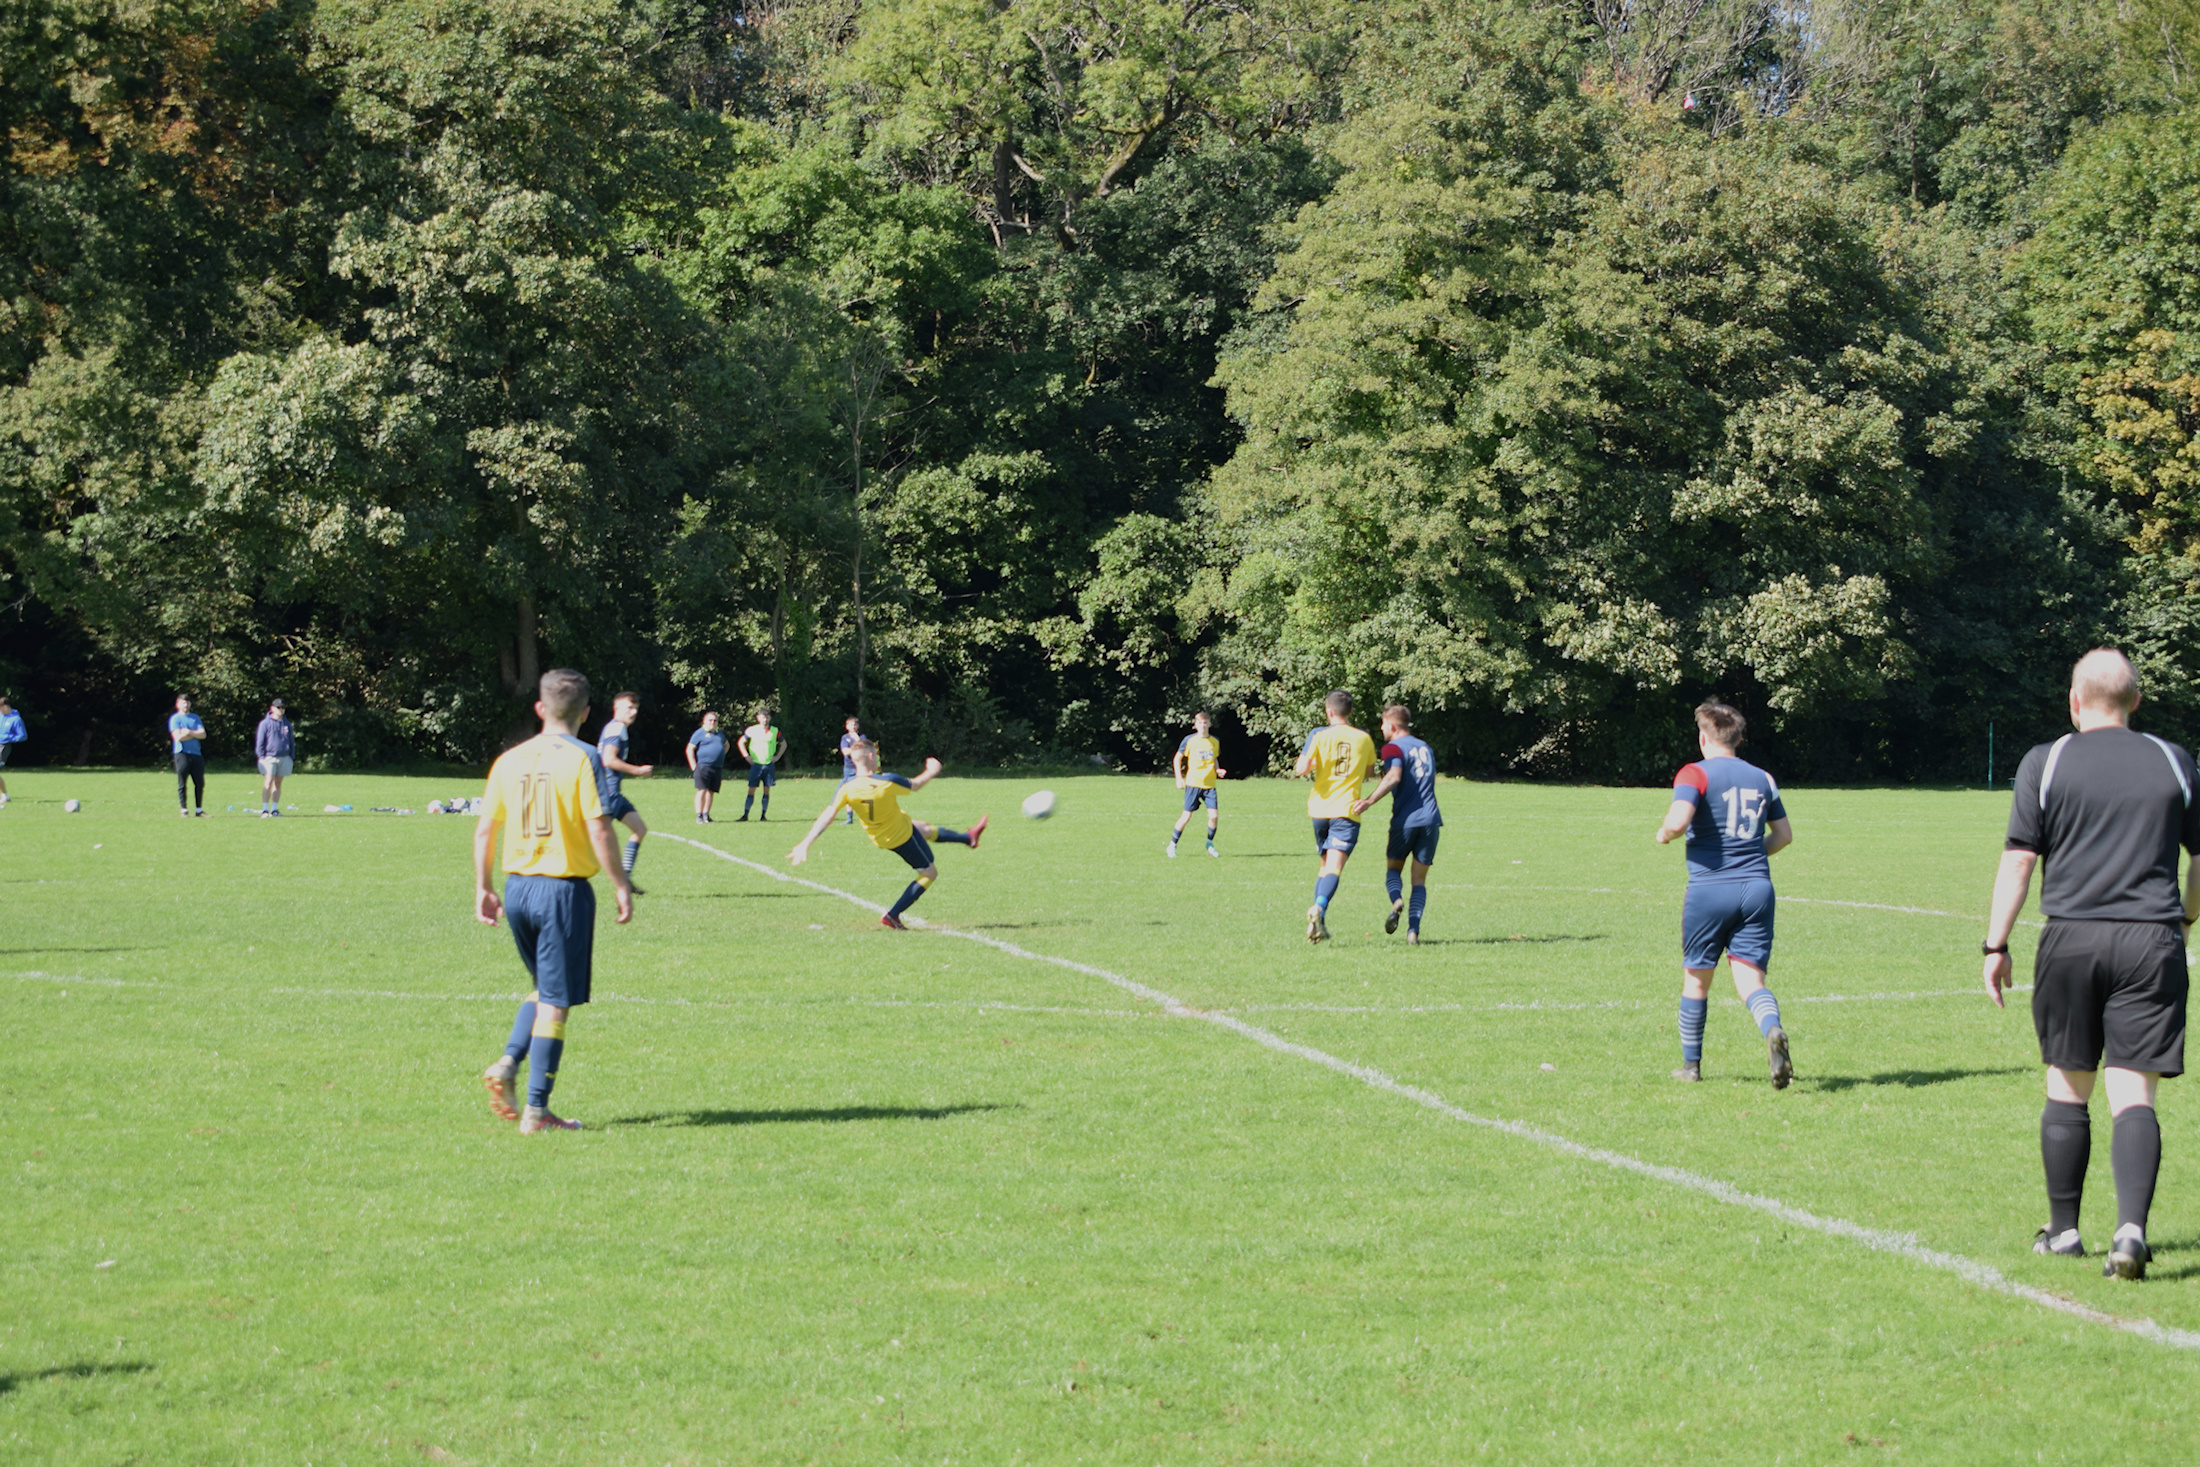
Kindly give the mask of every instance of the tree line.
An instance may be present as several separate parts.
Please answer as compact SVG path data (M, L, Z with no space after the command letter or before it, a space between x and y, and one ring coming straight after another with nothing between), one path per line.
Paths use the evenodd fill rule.
M1768 759L1792 778L1951 778L1981 775L1990 724L2009 750L2055 729L2069 660L2102 639L2132 651L2159 730L2200 734L2200 174L2200 0L18 0L0 13L0 674L52 760L146 758L172 689L236 744L270 693L289 698L304 750L332 763L484 758L521 724L539 670L568 663L665 711L775 706L797 757L822 757L848 712L896 746L976 765L1103 756L1158 768L1196 707L1287 761L1329 687L1408 704L1449 769L1565 778L1661 778L1688 746L1686 708L1713 693L1748 711Z

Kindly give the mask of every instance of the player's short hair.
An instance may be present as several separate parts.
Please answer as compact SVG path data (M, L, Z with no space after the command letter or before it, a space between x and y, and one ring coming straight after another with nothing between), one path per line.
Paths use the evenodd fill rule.
M1411 728L1411 716L1409 711L1403 704L1393 704L1385 707L1381 716L1386 720L1395 722L1402 727Z
M178 702L189 701L190 694L178 692L174 697L173 701Z
M630 690L623 690L614 694L613 703L623 701L632 702L638 707L640 701L638 694Z
M12 701L8 695L4 694L0 694L0 706L12 706Z
M851 760L859 764L867 763L876 769L878 761L878 749L875 743L867 739L860 739L850 747Z
M1212 723L1211 715L1207 709L1194 710L1196 711L1191 715L1194 721L1205 719Z
M590 706L591 690L587 678L575 669L559 668L543 673L538 684L538 696L552 717L562 722L573 722Z
M1746 738L1747 724L1744 715L1730 704L1708 699L1695 710L1696 721L1702 734L1731 749L1738 749Z
M2084 655L2073 667L2071 689L2082 707L2112 708L2128 715L2138 705L2140 693L2135 671L2125 654L2113 648L2096 648Z
M1352 712L1354 700L1350 691L1339 689L1326 694L1324 705L1328 714L1334 716L1349 716Z

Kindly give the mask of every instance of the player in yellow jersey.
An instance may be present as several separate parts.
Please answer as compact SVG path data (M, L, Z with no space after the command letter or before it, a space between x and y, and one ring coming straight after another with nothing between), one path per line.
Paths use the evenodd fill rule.
M1219 817L1217 782L1227 774L1219 765L1219 742L1212 737L1210 715L1203 710L1194 714L1194 732L1183 740L1172 759L1172 768L1177 788L1184 792L1183 810L1175 824L1165 854L1172 859L1176 856L1178 840L1200 804L1204 803L1207 810L1207 856L1219 858L1215 840Z
M598 752L575 735L588 716L590 688L584 675L565 668L542 674L535 711L543 732L501 755L492 768L474 842L477 920L491 926L505 917L535 988L520 1005L504 1054L483 1074L493 1110L504 1119L518 1119L521 1134L581 1128L549 1112L548 1103L563 1050L567 1015L590 998L595 902L590 877L607 870L615 888L618 923L632 919L632 890L620 858L608 807L607 774ZM529 1062L529 1081L524 1112L512 1105L517 1068L523 1054ZM506 880L501 901L494 885L494 866L500 849Z
M1315 886L1315 900L1307 915L1307 938L1311 943L1327 940L1326 912L1361 829L1353 808L1363 784L1377 766L1377 750L1369 735L1349 723L1353 702L1350 692L1336 689L1325 697L1327 725L1310 733L1295 766L1295 774L1315 782L1308 799L1320 867Z
M855 769L789 856L790 864L798 866L806 862L812 845L842 809L849 810L874 845L899 855L915 872L915 878L881 919L881 926L905 931L901 915L937 881L938 873L929 841L966 845L975 851L990 819L984 815L966 832L914 821L900 807L901 794L921 789L940 773L943 765L935 758L928 758L920 775L911 779L892 773L879 773L876 746L863 739L843 749Z

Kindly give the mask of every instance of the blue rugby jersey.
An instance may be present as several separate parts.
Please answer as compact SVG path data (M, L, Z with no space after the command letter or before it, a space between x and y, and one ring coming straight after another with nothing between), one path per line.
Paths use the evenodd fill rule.
M1444 823L1437 803L1435 767L1432 750L1425 742L1407 734L1383 744L1380 754L1383 770L1402 769L1399 781L1391 793L1393 827L1409 829L1439 827Z
M1764 831L1769 822L1787 817L1777 784L1767 772L1735 757L1714 757L1687 765L1674 778L1673 798L1696 806L1685 849L1692 884L1770 878L1769 864L1765 850Z
M631 762L628 758L629 740L626 724L614 718L604 725L597 742L599 756L606 759L615 757L623 762ZM604 769L606 796L615 796L621 792L622 777L619 772L610 768L607 763Z

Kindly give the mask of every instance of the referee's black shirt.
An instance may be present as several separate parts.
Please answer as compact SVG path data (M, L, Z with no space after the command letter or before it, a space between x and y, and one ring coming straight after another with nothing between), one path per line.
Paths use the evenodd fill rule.
M2183 922L2177 870L2177 850L2200 851L2200 773L2184 747L2111 725L2031 748L2018 771L2005 848L2035 852L2043 858L2042 909L2050 918L2139 922Z

